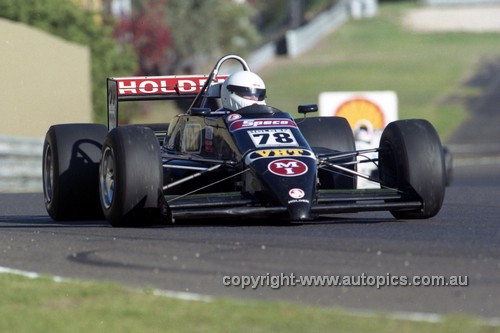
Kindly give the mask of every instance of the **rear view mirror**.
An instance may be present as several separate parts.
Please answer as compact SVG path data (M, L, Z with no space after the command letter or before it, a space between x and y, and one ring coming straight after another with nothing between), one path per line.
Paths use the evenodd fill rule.
M206 116L210 115L211 111L211 109L209 108L198 108L192 107L191 110L190 114L194 116Z
M316 104L308 104L306 105L299 105L298 108L298 112L302 114L305 114L313 112L317 112L318 110L318 105Z

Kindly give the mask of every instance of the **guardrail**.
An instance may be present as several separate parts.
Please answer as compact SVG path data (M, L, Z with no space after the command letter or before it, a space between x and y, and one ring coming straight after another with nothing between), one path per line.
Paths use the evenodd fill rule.
M308 51L318 44L325 36L332 32L351 19L359 19L376 16L378 9L378 0L342 0L320 15L307 24L299 28L287 31L282 39L270 42L252 53L248 59L248 63L254 72L262 68L273 60L279 55L292 57L296 57Z
M289 30L286 34L286 43L287 55L293 57L298 56L311 49L323 39L327 35L339 27L350 19L361 19L367 17L371 17L375 16L378 10L378 0L346 0L340 2L327 11L323 13L306 25L297 29Z
M18 137L0 136L0 192L40 192L42 189L42 163L43 143L43 139L37 139Z

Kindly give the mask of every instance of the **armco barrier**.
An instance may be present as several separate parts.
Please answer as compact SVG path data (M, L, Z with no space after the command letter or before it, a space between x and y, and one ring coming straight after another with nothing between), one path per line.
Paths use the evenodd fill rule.
M308 51L315 46L327 35L338 28L350 19L359 19L376 16L378 9L378 0L342 0L328 10L319 15L309 23L299 28L287 31L284 37L284 45L281 44L283 40L273 41L268 43L252 53L247 61L253 71L258 71L280 55L292 57L296 57Z
M0 192L38 192L42 190L42 163L43 141L44 140L20 137L0 136Z
M311 49L327 35L339 27L350 19L361 19L367 17L372 17L376 15L378 8L378 0L345 0L339 2L329 10L321 14L308 24L297 29L287 31L286 36L286 43L287 55L291 57L296 57Z

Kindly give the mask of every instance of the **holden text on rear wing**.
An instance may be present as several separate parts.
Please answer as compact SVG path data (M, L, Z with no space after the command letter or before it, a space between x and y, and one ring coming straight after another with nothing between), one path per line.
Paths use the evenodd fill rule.
M168 100L186 98L195 98L209 77L206 75L174 75L170 76L134 77L107 78L108 120L108 130L117 127L118 121L118 102L126 101L163 100ZM222 82L228 77L225 75L220 75L216 77L216 82Z

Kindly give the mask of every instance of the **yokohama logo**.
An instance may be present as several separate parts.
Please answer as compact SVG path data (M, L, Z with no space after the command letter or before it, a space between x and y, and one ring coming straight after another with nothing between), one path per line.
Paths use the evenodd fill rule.
M306 164L298 160L292 159L280 159L270 162L268 165L268 170L274 174L281 176L291 177L295 176L299 176L304 174L309 170Z
M122 96L133 95L156 95L154 94L165 95L194 94L199 92L207 79L207 76L200 76L187 75L183 76L169 76L147 77L116 78L118 89L118 95ZM217 76L217 82L223 82L228 76Z
M294 121L284 118L275 118L267 119L253 119L239 120L232 123L230 127L230 131L234 131L247 128L264 127L292 127L296 128L297 126Z

